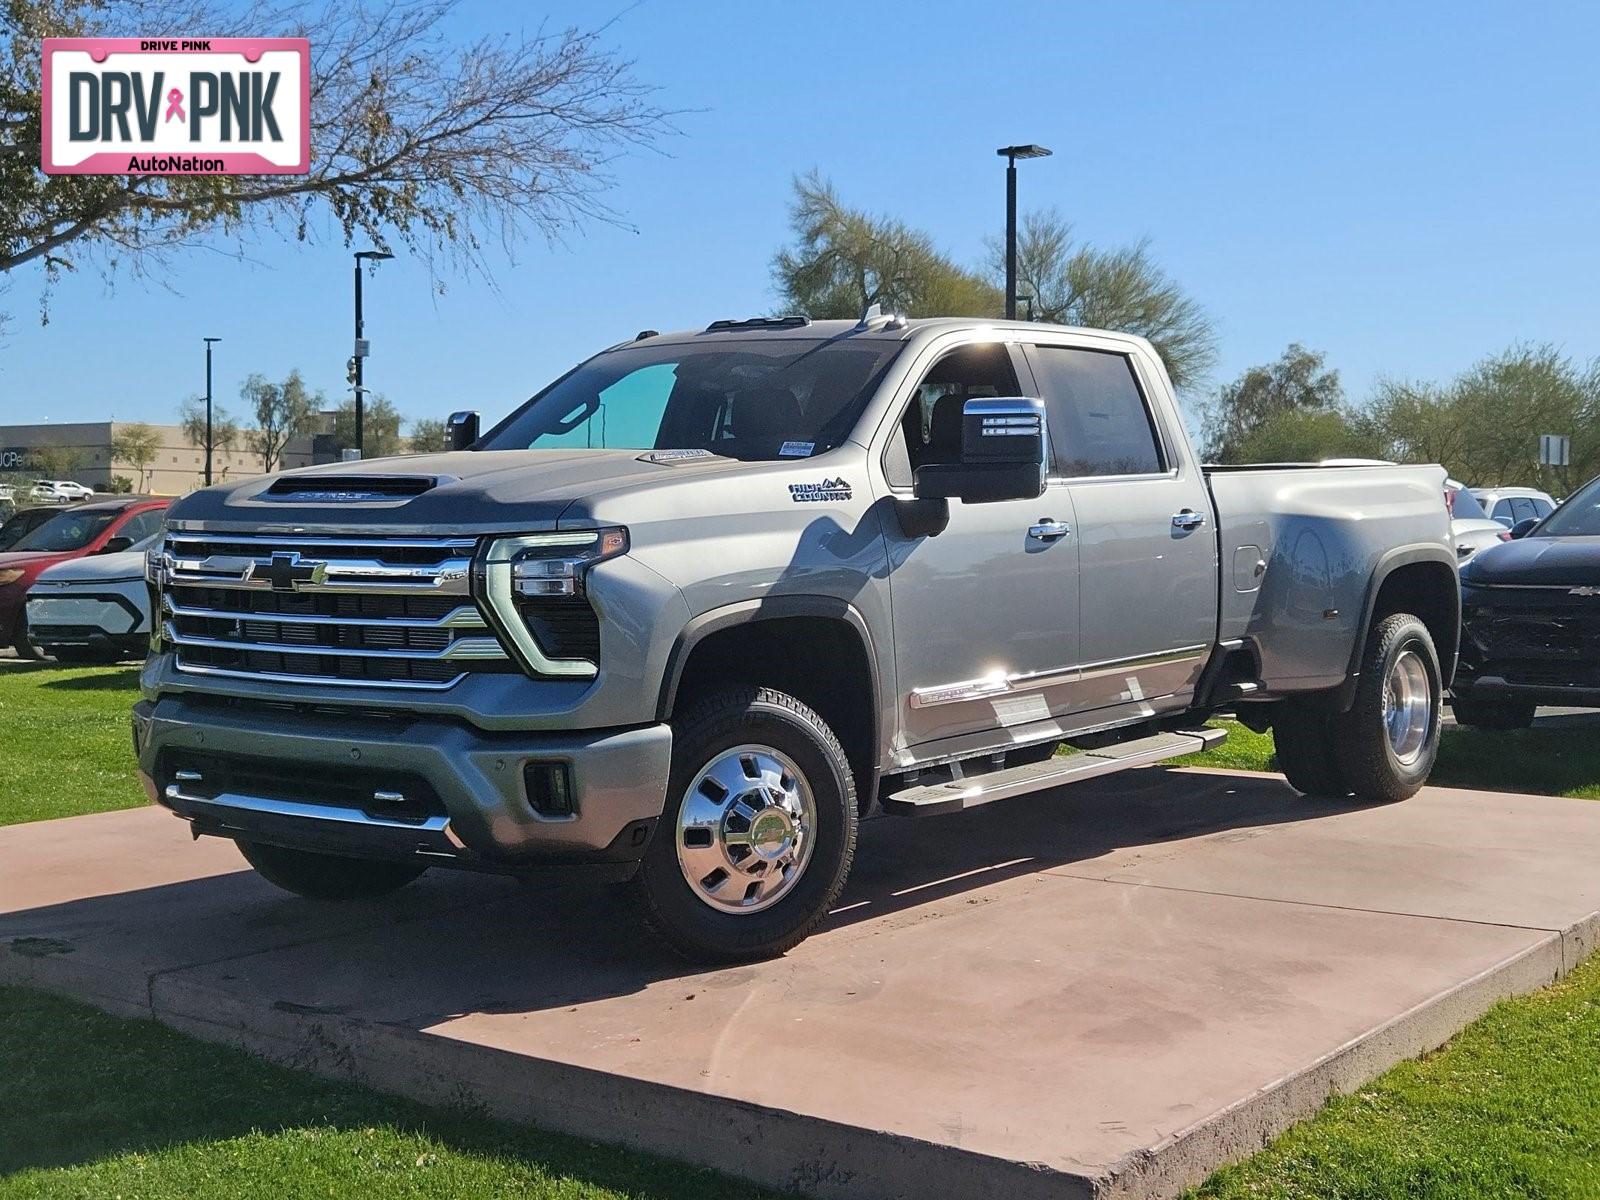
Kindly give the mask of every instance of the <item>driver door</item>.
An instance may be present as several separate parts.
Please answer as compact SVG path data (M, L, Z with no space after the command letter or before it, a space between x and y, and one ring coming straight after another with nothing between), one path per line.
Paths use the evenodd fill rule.
M933 536L908 535L893 513L884 521L889 552L889 581L903 744L913 758L933 757L947 739L993 732L997 747L1029 739L1070 706L1071 671L1078 658L1078 551L1069 489L1052 484L1042 498L979 504L950 500L948 525ZM884 460L885 475L897 505L911 502L912 470L927 463L956 461L960 454L962 405L972 397L1020 395L1014 349L1002 343L980 342L945 349L925 369L908 397Z

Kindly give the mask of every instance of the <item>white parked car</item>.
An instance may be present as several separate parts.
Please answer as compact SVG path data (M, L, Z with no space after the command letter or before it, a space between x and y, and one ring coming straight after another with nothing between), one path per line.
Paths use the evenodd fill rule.
M1510 486L1502 487L1470 489L1489 517L1509 529L1526 520L1542 519L1554 510L1556 502L1547 492L1532 488Z
M96 492L91 488L71 480L38 480L33 485L29 494L31 500L37 503L73 503L94 498Z
M1480 551L1511 539L1508 527L1490 518L1470 488L1456 479L1448 479L1445 485L1447 506L1451 515L1451 538L1456 550L1458 565L1465 565Z
M122 551L73 559L45 569L26 596L25 606L28 639L44 653L65 662L112 662L145 656L151 627L149 593L144 580L144 552L159 539L159 532Z

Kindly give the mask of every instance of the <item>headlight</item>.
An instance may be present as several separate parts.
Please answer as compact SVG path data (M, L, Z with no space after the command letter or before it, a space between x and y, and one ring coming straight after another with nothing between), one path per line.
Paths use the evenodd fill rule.
M624 554L628 548L627 530L618 527L497 538L490 542L481 561L481 587L493 624L526 669L537 675L584 678L595 676L599 666L590 658L552 658L532 633L518 600L583 596L587 572L599 562ZM586 610L584 601L575 601Z
M594 530L556 533L509 540L524 544L511 559L513 589L517 594L527 596L577 595L583 589L583 573L593 564L625 553L628 545L626 530L620 527ZM494 562L497 543L490 549L490 561Z
M0 586L8 585L17 581L25 574L24 570L20 569L8 569L4 570L0 570Z

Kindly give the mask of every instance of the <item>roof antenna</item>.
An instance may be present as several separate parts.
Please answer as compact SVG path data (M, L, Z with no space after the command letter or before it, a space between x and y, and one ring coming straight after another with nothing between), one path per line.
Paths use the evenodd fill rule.
M888 325L893 326L898 319L892 315L883 316L883 306L876 301L872 301L867 308L866 312L862 312L861 319L856 324L857 330L869 330L876 325Z

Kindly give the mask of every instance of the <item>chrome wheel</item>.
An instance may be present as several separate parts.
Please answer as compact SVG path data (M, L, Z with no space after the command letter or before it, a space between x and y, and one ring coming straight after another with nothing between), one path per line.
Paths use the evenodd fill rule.
M1396 758L1403 764L1409 765L1417 761L1427 741L1432 724L1435 701L1427 666L1415 651L1407 650L1397 656L1385 681L1382 700L1382 716L1389 745Z
M694 895L713 908L735 914L765 910L788 894L802 876L812 853L816 820L815 803L807 781L791 759L769 746L743 745L721 752L691 782L679 810L676 833L677 862Z

